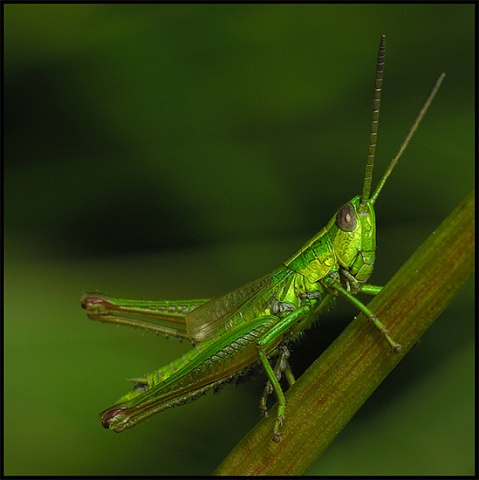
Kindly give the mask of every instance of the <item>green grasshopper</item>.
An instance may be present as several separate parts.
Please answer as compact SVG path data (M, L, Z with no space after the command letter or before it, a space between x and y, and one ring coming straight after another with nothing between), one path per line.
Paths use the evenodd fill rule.
M371 195L372 175L374 165L385 52L385 36L382 36L378 53L371 128L367 161L362 193L343 205L324 228L309 240L279 268L270 274L217 298L176 301L142 301L121 299L95 293L86 293L82 298L82 306L90 319L131 326L191 341L194 347L180 358L157 370L133 381L135 389L118 400L117 404L101 413L101 423L106 428L121 432L166 409L184 404L225 383L237 380L259 364L264 369L268 380L260 401L261 411L267 416L266 397L274 392L277 399L277 414L273 432L273 441L281 441L281 427L285 419L286 401L280 383L283 374L290 386L295 382L288 360L288 344L295 341L315 320L320 312L338 295L346 299L364 313L385 339L393 352L401 352L401 347L371 310L354 296L359 293L376 295L382 288L366 283L373 270L376 246L376 226L374 205L385 183L408 144L442 83L444 73L439 77L376 189Z

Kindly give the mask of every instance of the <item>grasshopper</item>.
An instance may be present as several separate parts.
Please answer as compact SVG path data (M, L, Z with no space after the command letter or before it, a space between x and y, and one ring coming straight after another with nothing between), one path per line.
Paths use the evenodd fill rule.
M363 312L384 338L392 352L401 352L401 346L369 308L354 296L359 293L376 295L382 287L366 283L373 271L376 247L376 225L374 205L389 176L409 143L444 79L444 73L440 75L410 128L398 151L372 194L371 189L376 146L385 54L385 36L382 35L378 52L371 127L365 174L362 193L340 207L325 227L309 240L275 271L222 296L212 299L141 301L116 298L96 293L85 293L82 298L82 305L90 319L130 326L191 341L194 347L180 358L159 369L134 380L134 389L119 399L117 403L100 414L102 426L118 433L130 428L157 413L172 407L184 404L225 383L237 380L258 365L262 366L268 379L260 401L260 410L267 416L266 398L274 392L277 400L277 411L272 440L279 443L286 410L286 401L280 383L283 374L290 387L295 381L288 360L289 354L288 345L296 340L315 320L320 312L337 296L343 297Z

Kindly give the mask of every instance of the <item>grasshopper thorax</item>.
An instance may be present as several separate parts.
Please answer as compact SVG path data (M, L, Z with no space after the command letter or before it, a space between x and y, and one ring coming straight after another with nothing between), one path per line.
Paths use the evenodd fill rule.
M298 252L285 263L287 267L304 276L312 283L319 281L327 276L339 271L348 271L350 275L355 277L358 282L365 282L372 273L375 258L376 240L375 216L373 204L368 201L361 211L361 196L357 196L341 207L324 228L304 244Z

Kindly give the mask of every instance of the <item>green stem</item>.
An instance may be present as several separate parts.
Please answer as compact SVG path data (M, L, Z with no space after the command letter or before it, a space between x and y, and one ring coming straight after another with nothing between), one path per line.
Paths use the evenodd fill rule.
M403 349L401 353L395 354L388 351L386 342L378 341L377 331L361 314L350 324L336 341L313 364L286 394L288 404L282 442L278 444L271 441L274 420L274 414L259 423L233 450L214 473L218 475L300 475L320 456L372 393L430 326L452 300L474 271L474 192L471 192L403 266L375 299L368 305L389 329L394 339L401 343Z

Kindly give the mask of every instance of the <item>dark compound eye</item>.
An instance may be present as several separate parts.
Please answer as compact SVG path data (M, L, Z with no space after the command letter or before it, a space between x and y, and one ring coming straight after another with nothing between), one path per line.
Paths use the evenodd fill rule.
M340 208L337 214L336 219L336 225L342 230L347 232L351 232L355 230L357 226L357 221L355 212L353 207L351 204L347 204Z

